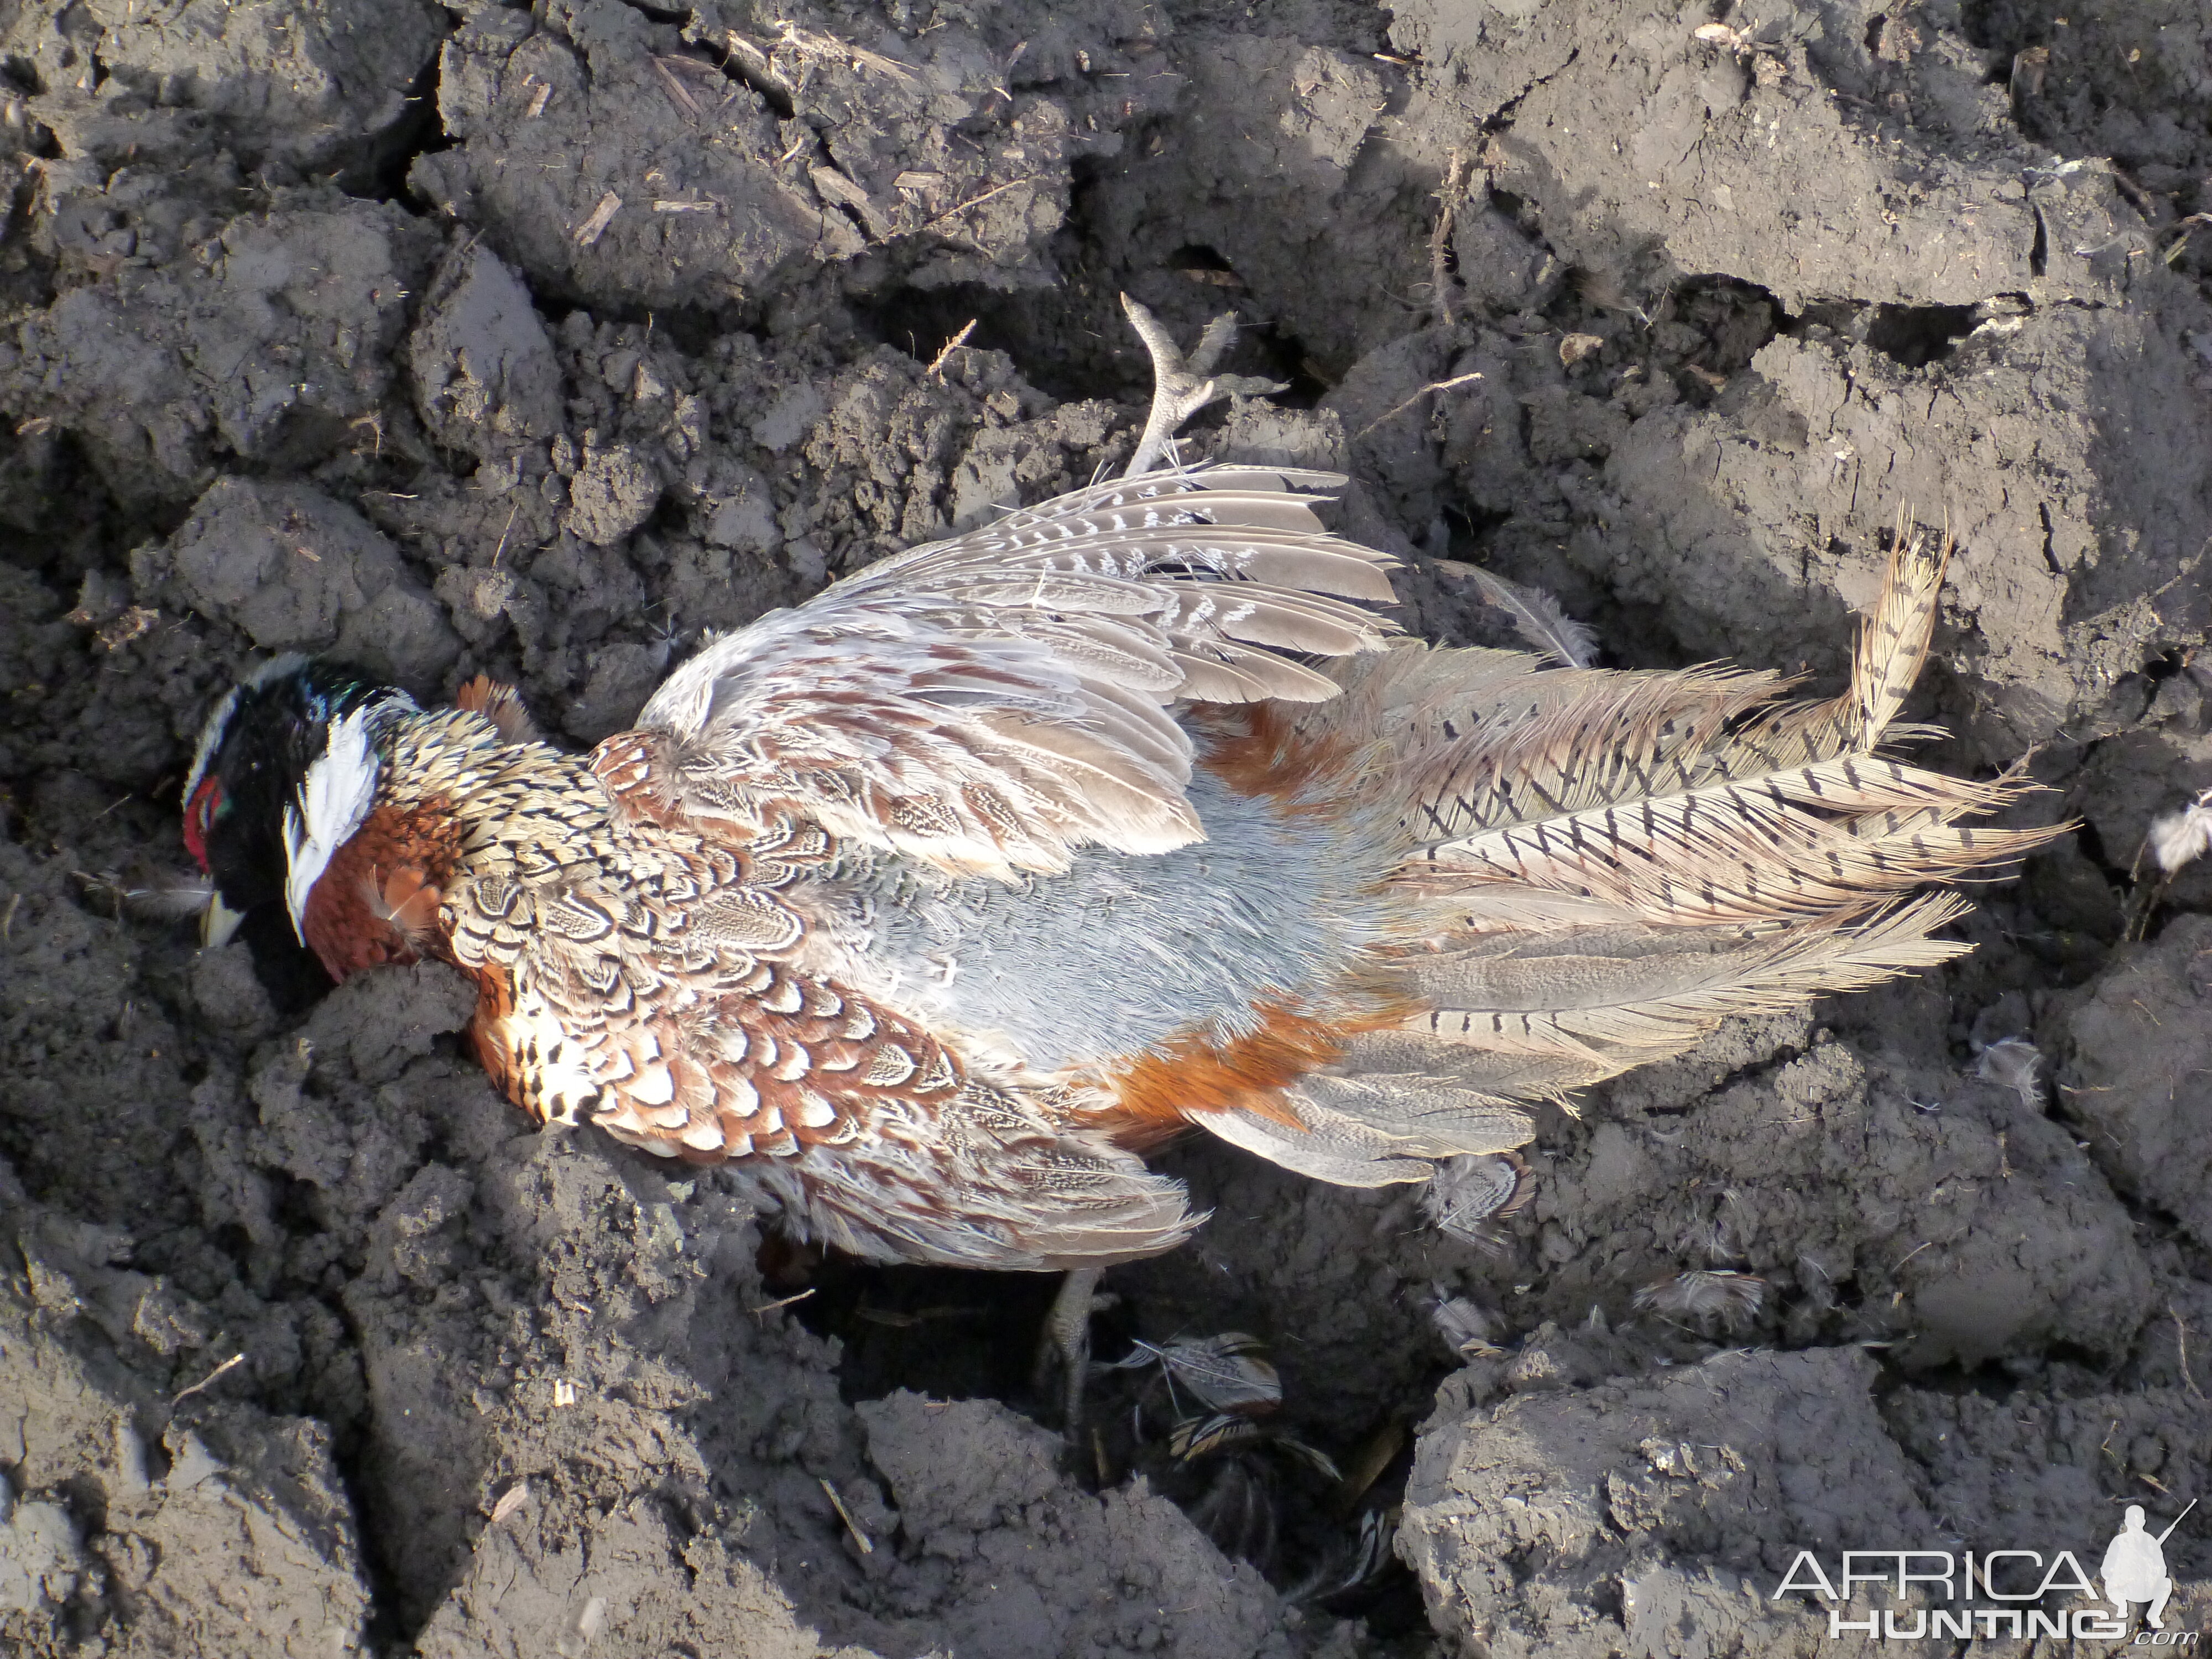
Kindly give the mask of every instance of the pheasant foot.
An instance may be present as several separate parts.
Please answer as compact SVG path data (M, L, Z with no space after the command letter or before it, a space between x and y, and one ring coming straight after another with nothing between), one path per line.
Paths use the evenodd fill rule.
M1124 476L1133 477L1152 469L1184 422L1209 404L1228 396L1265 396L1285 390L1287 384L1250 376L1213 376L1211 372L1236 335L1236 313L1224 313L1208 323L1196 348L1186 357L1158 318L1142 305L1124 294L1123 308L1152 360L1155 380L1153 402L1140 441Z
M1063 1429L1072 1437L1080 1426L1090 1358L1090 1322L1093 1312L1112 1304L1115 1297L1097 1292L1103 1270L1096 1267L1068 1269L1046 1320L1038 1346L1034 1376L1036 1391L1042 1396L1048 1393L1055 1367L1061 1372Z

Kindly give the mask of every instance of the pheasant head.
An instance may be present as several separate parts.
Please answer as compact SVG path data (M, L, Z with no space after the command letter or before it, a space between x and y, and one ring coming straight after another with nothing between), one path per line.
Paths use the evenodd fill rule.
M382 763L380 744L392 720L416 711L407 694L343 664L289 654L274 659L235 687L210 714L184 792L184 834L188 848L210 878L210 889L201 930L208 945L226 942L248 911L282 898L301 940L313 945L307 919L311 900L337 853L362 824L374 802ZM354 965L319 951L335 975Z

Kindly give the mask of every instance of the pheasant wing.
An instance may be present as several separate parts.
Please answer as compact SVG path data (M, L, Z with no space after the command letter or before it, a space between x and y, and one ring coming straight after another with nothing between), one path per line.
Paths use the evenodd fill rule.
M811 820L835 836L901 852L963 875L1060 872L1085 844L1137 854L1165 851L1202 836L1186 796L1193 744L1170 710L1178 702L1317 701L1336 695L1337 684L1298 659L1375 649L1392 629L1368 607L1392 601L1388 556L1328 535L1301 489L1340 484L1330 473L1225 467L1160 471L1073 492L964 535L901 553L708 646L672 675L645 708L638 728L603 744L592 763L612 793L632 811L750 832L781 817Z

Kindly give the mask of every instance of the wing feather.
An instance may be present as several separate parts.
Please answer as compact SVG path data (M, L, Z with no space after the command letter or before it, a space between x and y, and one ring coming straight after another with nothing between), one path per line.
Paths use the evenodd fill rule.
M1339 683L1299 660L1377 650L1395 629L1369 607L1391 602L1390 556L1328 535L1304 489L1340 486L1334 474L1224 466L1160 471L1078 490L963 535L892 556L792 609L713 641L671 676L641 714L640 732L609 740L597 763L611 787L647 743L655 809L723 823L805 817L835 835L908 854L963 875L1060 872L1085 844L1149 854L1190 842L1204 833L1184 799L1194 750L1173 709L1182 702L1322 701L1339 694Z

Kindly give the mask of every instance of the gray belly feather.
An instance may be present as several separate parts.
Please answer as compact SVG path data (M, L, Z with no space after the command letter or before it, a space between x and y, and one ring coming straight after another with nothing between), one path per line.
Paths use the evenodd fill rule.
M1209 839L1163 855L1132 856L1092 848L1078 854L1066 876L1031 878L1018 887L990 880L952 881L889 854L839 871L830 884L859 900L854 943L886 976L878 988L890 1004L935 1026L1000 1039L1032 1068L1044 1072L1135 1053L1196 1026L1224 1039L1257 1028L1254 1001L1317 991L1338 977L1382 930L1386 904L1369 886L1381 873L1379 855L1281 817L1271 803L1233 793L1201 771L1188 790Z

